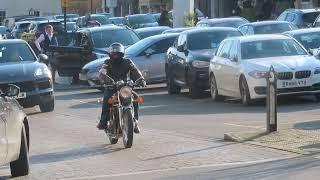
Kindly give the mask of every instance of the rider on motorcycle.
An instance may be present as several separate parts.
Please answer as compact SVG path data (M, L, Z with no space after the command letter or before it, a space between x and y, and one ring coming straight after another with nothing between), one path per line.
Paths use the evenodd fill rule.
M105 73L115 81L121 80L125 81L129 78L135 81L138 79L142 79L139 81L139 85L144 87L146 86L146 82L143 77L139 70L131 60L123 58L124 56L125 49L123 45L119 43L112 43L109 48L109 52L110 60L106 60L101 68L100 73ZM100 130L105 130L108 126L108 122L110 118L110 112L109 110L111 106L108 102L108 100L114 93L114 88L107 87L104 92L103 102L102 109L101 118L99 123L96 127ZM138 103L134 101L134 118L135 122L134 133L140 133L140 130L138 126Z

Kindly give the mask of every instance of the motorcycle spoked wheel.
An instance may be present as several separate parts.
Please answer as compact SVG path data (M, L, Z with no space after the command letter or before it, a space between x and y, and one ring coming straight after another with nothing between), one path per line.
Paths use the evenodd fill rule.
M123 139L124 147L127 148L131 148L133 143L133 117L130 109L128 109L123 112L123 125L122 129Z
M118 128L116 127L119 127L115 124L116 122L117 117L118 119L118 113L116 109L112 109L116 112L111 112L112 116L110 120L112 123L112 131L114 132L109 132L109 130L105 130L106 134L107 133L110 143L110 144L114 145L112 144L117 144L118 140L118 138L114 137L116 133Z

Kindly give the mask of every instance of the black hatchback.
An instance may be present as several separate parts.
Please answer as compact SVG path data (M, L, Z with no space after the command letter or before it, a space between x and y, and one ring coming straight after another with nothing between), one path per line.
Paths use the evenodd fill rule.
M51 73L46 65L40 62L30 47L25 41L21 40L2 40L0 43L0 89L4 89L8 87L10 83L20 87L20 93L16 98L21 105L26 108L35 106L39 104L41 112L48 112L54 110L54 97L53 90L52 77ZM46 55L39 55L42 61L47 60Z

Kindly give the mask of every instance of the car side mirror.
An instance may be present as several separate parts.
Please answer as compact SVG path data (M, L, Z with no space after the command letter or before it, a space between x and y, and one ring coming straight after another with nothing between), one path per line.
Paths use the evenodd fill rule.
M38 59L39 57L39 62L46 63L48 60L49 59L47 55L43 54L39 54Z
M4 89L3 90L1 96L13 97L17 97L20 93L20 88L17 86L13 84L8 84L8 87Z

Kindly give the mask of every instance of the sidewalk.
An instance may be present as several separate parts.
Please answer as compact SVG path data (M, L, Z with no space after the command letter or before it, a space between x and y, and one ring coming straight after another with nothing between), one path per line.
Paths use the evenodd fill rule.
M226 133L223 138L227 141L242 142L275 149L282 150L295 153L307 155L320 153L320 120L316 121L299 124L295 124L293 128L289 129L282 129L277 132L272 132L274 133L267 134L265 130L248 132L232 133Z

